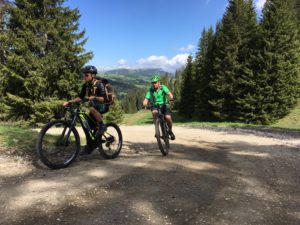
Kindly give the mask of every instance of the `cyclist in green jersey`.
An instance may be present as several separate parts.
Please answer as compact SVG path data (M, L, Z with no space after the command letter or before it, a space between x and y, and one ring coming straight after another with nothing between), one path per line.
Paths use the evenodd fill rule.
M175 140L175 136L173 132L172 131L172 113L168 103L169 101L173 101L173 95L168 88L164 85L160 83L160 76L158 75L153 75L151 79L152 85L147 92L144 99L143 104L144 107L148 107L147 106L150 101L153 120L155 122L157 115L158 112L157 108L158 106L162 106L162 112L164 113L165 117L167 123L169 128L169 132L171 139L171 140Z

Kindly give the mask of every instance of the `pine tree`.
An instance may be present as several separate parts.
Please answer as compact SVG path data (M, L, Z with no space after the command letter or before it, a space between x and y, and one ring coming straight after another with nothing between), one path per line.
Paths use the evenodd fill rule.
M174 98L175 102L174 100L174 104L173 108L175 109L177 109L179 108L181 92L182 80L183 69L184 71L183 67L182 69L177 69L175 73L175 78L173 84L173 94Z
M9 38L9 42L10 50L6 57L6 68L5 75L8 79L4 92L6 99L6 103L12 107L11 115L17 118L30 119L38 107L39 103L56 99L64 99L74 97L79 89L80 70L85 63L91 58L92 54L84 50L83 46L87 39L83 39L85 31L78 32L80 15L78 9L72 9L63 6L64 0L17 0L7 8L10 15L7 25L7 34Z
M7 37L8 36L4 35L6 27L5 26L5 19L6 13L5 2L4 0L0 0L0 69L1 69L4 65L5 61L5 52L6 52L8 48L7 41ZM2 81L3 72L0 71L0 75L2 79L1 79ZM0 88L4 87L3 86L2 84Z
M195 65L195 73L196 95L195 112L195 116L202 119L208 119L209 117L210 108L208 102L209 96L210 98L210 93L208 84L210 80L210 77L212 73L212 51L214 36L214 32L211 26L207 31L204 29L201 35L198 46L198 50L196 54Z
M300 41L300 12L299 14L300 10L300 0L294 0L294 10L296 22L298 30L298 38Z
M251 85L251 79L247 77L251 75L251 66L247 61L251 53L250 51L253 40L253 36L257 31L257 22L252 0L230 0L227 8L222 20L217 29L213 57L213 72L209 84L212 92L209 101L210 106L212 109L211 113L217 120L229 120L234 121L244 119L238 112L243 108L243 104L242 100L244 96L248 94L249 90L248 85Z
M170 75L170 74L166 72L164 76L161 77L161 84L162 84L168 87L168 88L173 94L174 86L174 81L172 75Z
M121 106L120 102L117 99L114 103L114 104L111 105L108 113L104 115L104 118L106 122L110 122L121 123L124 117L124 113Z
M142 107L142 102L143 102L146 91L145 89L140 88L136 88L128 92L122 102L122 107L125 113L134 113L141 109Z
M294 6L294 10L295 8L294 12L296 16L297 20L298 34L300 30L300 12L299 14L300 10L300 0L293 0L295 1Z
M257 114L261 115L261 123L270 123L286 115L296 102L299 96L299 83L300 61L299 55L300 51L300 47L297 30L297 26L295 22L295 15L293 9L293 0L288 0L284 1L278 0L268 0L263 10L263 15L261 23L262 35L261 49L259 57L256 64L259 65L256 81L256 85L257 87L255 91L258 102L257 109Z
M242 37L243 38L242 43L239 49L238 59L240 63L240 67L238 71L235 89L236 97L235 103L236 105L236 111L233 118L235 121L239 121L247 123L252 122L256 124L258 115L256 109L258 102L256 98L255 90L257 87L255 80L255 72L257 52L258 47L257 44L259 41L259 29L256 17L254 6L252 1L245 1L244 6L244 25L240 25L245 29L241 29Z
M189 55L187 61L187 63L185 69L183 73L181 90L181 94L179 108L179 113L187 118L191 118L193 115L195 107L195 89L194 70L193 59L191 55Z
M5 68L6 60L6 55L9 49L8 41L8 37L6 31L6 22L8 14L7 13L7 8L6 6L7 2L3 0L1 0L0 3L0 119L2 120L6 117L9 112L9 107L5 104L4 103L4 92L5 88L7 85L7 80L5 71L6 67Z
M5 26L4 19L5 15L4 2L3 0L0 0L0 69L4 66L5 60L5 52L8 47L5 43L6 43L5 36L3 34L5 31ZM3 79L3 74L4 73L0 72L0 76L1 82ZM1 84L0 88L3 88L3 84L1 83L2 85ZM2 90L0 93L1 94L2 94Z
M122 103L124 112L127 113L131 113L129 114L137 112L137 109L135 103L135 96L134 98L133 94L127 93L127 94L124 99Z

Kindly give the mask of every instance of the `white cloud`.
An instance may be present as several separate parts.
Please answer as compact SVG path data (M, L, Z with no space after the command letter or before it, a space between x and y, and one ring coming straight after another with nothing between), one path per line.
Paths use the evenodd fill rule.
M266 1L267 0L256 0L255 3L256 8L260 10L262 10L263 7Z
M156 68L160 68L168 72L174 72L181 67L186 65L189 54L187 53L181 53L183 54L178 54L171 58L169 58L165 56L157 56L153 55L146 58L142 58L138 59L135 63L131 63L124 59L122 59L118 60L116 64L111 66L104 66L100 68L99 67L99 72L116 69L141 69Z
M194 49L195 46L191 44L189 44L185 47L182 47L178 49L181 51L186 51L184 52L189 51L193 49Z
M179 54L169 59L168 57L164 56L157 56L153 55L147 58L142 58L137 61L137 68L161 68L169 72L173 72L177 69L185 65L189 54L185 53L183 54Z
M127 61L125 59L122 59L118 60L117 64L120 66L124 66L127 65Z

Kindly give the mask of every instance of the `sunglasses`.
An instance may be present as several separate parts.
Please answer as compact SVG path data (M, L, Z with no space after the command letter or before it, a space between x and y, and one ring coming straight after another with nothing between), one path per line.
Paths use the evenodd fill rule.
M91 75L92 74L84 74L85 77L87 77Z
M156 82L152 82L152 84L155 84L159 82L157 80Z

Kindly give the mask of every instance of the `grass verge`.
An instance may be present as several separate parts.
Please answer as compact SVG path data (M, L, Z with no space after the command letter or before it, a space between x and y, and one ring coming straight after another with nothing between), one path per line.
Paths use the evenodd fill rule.
M0 142L2 147L9 148L16 148L21 149L24 151L33 151L34 149L35 143L38 133L38 132L26 128L22 128L6 125L2 125L1 123L0 128Z
M174 125L198 126L203 127L237 127L268 128L272 128L285 129L295 131L300 131L300 104L298 104L287 116L270 125L259 125L242 123L232 122L208 122L198 121L192 118L191 119L187 119L179 115L177 111L173 111L173 121ZM152 124L152 119L151 112L147 110L142 110L133 114L125 114L124 120L123 120L122 124L127 125L135 125Z

